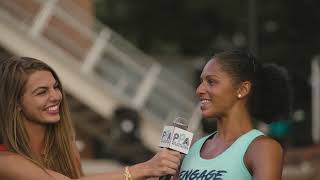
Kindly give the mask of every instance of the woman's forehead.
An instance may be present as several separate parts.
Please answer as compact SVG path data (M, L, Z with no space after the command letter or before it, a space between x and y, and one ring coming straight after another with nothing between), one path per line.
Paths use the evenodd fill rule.
M203 70L201 74L201 78L204 78L210 76L214 76L220 78L225 78L232 79L232 77L229 72L224 69L222 64L221 63L219 59L215 58L214 58L207 62L207 63L203 69Z
M214 59L209 60L204 67L202 72L203 76L205 74L213 74L218 73L222 71L220 63L218 62L216 58L212 58Z
M29 75L26 85L29 86L48 85L57 83L56 82L56 80L50 71L35 71L35 72Z

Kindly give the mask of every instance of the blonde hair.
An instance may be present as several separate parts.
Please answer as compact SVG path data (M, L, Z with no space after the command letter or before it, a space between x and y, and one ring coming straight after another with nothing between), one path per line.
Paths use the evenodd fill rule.
M71 178L78 178L83 174L81 168L80 162L77 160L73 145L75 138L75 133L71 121L64 91L60 81L55 71L42 61L33 58L25 57L14 57L12 58L0 61L0 95L1 99L0 104L0 127L3 140L9 150L22 156L34 163L43 169L49 169L60 173ZM20 111L18 109L24 91L24 87L29 76L36 71L42 71L42 70L51 72L55 79L59 83L59 87L63 97L60 106L60 121L54 124L47 125L44 141L44 153L42 158L38 158L31 150L29 144L29 138L26 129L22 120Z

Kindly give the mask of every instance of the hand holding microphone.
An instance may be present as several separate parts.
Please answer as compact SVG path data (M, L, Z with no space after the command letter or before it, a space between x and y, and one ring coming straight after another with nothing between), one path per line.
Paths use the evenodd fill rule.
M144 178L148 178L153 177L158 177L170 174L171 175L175 175L177 172L180 164L181 158L181 154L178 152L167 149L162 149L161 151L156 154L153 158L143 163L139 164L141 166L133 166L135 172L136 171L144 171L144 175L145 174L149 175Z
M160 145L158 146L170 149L180 153L187 154L189 150L191 143L193 135L192 133L187 131L188 125L188 124L187 120L181 117L178 117L173 121L172 126L165 126L163 132L161 136ZM170 180L172 174L168 174L165 176L163 176L158 179L160 180Z
M148 161L130 167L129 171L133 171L133 175L139 174L136 176L146 178L155 177L159 177L166 180L171 178L171 175L175 175L178 171L181 159L181 153L187 154L192 138L192 133L186 131L188 125L186 120L180 117L179 117L174 120L172 124L168 126L165 126L161 137L160 143L160 147L165 147L152 158ZM134 177L133 179L138 179Z

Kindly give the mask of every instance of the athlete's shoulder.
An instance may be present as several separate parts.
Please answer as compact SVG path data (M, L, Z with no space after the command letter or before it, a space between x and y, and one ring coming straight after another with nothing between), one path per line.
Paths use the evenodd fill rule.
M256 178L267 177L269 177L265 179L281 179L281 175L283 163L283 150L280 144L275 140L269 137L265 136L260 136L253 140L253 141L250 145L246 153L246 159L248 163L249 169L250 169L255 173L253 173Z
M252 142L250 146L250 150L251 149L254 151L259 151L256 153L263 151L278 151L282 152L282 148L280 144L280 143L273 139L267 136L257 136Z

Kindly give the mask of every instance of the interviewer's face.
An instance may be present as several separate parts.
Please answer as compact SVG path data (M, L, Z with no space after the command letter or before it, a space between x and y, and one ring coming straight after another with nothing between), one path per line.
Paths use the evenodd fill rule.
M31 122L43 124L51 123L55 123L60 120L60 116L59 112L60 108L60 103L62 99L62 95L59 84L53 76L51 72L47 71L36 71L29 76L24 88L24 92L21 101L21 110L23 115L25 119Z
M221 65L218 60L214 58L207 63L204 68L200 77L201 82L196 91L196 93L200 99L200 107L202 111L203 118L217 118L222 117L228 114L228 113L232 108L237 99L236 89L233 84L233 81L230 75L221 68Z

